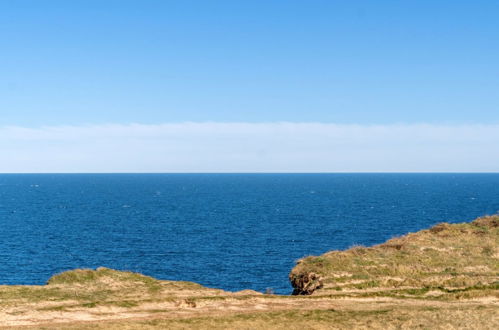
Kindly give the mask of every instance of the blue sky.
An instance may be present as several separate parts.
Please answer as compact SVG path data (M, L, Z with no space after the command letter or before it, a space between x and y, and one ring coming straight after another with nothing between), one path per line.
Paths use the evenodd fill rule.
M0 0L0 172L158 172L319 171L499 171L499 26L497 1L399 1L267 0L263 1L125 0Z
M97 0L73 1L0 0L0 125L67 125L140 122L149 124L190 121L243 122L268 122L276 121L372 124L408 123L499 123L499 22L499 1L294 1L290 0L240 1Z

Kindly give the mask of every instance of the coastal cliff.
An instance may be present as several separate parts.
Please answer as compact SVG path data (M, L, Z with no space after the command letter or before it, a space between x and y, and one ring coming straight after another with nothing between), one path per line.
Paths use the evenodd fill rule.
M0 286L0 327L39 329L241 329L350 329L354 328L391 329L421 328L442 329L468 328L475 329L499 329L499 216L491 216L478 219L470 223L456 224L443 223L428 229L389 240L385 243L371 247L355 247L345 251L332 251L320 256L302 258L289 274L296 296L264 294L250 290L231 292L209 288L190 282L159 280L139 274L105 268L72 270L54 276L43 286Z
M499 285L499 216L495 215L477 219L470 223L451 224L445 223L438 224L432 228L392 239L384 243L371 247L356 246L345 251L332 251L319 256L310 256L299 260L289 276L295 295L324 294L334 292L377 292L389 290L415 290L422 293L432 291L432 294L455 292L468 292L475 288L486 288L497 289Z

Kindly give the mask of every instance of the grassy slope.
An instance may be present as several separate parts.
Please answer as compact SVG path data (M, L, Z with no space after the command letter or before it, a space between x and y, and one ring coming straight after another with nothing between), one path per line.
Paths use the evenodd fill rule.
M440 224L430 229L407 235L370 248L358 247L345 251L333 251L318 257L308 257L301 260L289 275L292 280L312 278L312 282L320 282L323 286L311 295L301 296L264 295L250 290L234 293L208 288L189 282L160 281L143 275L102 268L95 270L76 270L53 276L45 286L0 286L0 325L50 329L227 329L318 329L351 328L460 328L499 329L499 258L499 216L478 219L469 224Z
M371 247L355 247L345 251L333 251L317 257L311 256L300 260L290 274L290 279L305 295L308 287L323 286L317 293L323 294L332 291L343 292L391 290L395 291L417 289L415 292L427 292L431 290L457 292L466 292L480 290L497 290L499 286L499 216L491 216L478 219L470 223L454 224L443 223L426 230L392 239L382 244Z

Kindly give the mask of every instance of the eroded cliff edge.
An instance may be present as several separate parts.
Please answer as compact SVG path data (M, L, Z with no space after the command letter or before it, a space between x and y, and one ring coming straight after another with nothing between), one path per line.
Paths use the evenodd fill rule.
M319 256L309 256L298 261L289 276L295 295L325 294L332 293L377 292L389 290L396 292L402 290L411 291L418 290L423 294L430 292L435 295L441 293L470 294L475 289L481 288L495 290L499 289L499 215L478 218L470 223L448 224L450 223L440 223L431 228L392 239L382 244L370 247L357 246L344 251L332 251Z
M333 251L318 257L303 258L292 271L290 277L299 296L264 294L249 290L230 292L204 287L196 283L159 280L135 273L104 268L71 270L54 276L44 285L0 286L0 327L39 329L229 329L367 329L405 329L409 328L450 329L460 328L499 329L499 240L499 216L481 218L467 224L440 224L430 229L407 235L370 248L357 247L344 251Z

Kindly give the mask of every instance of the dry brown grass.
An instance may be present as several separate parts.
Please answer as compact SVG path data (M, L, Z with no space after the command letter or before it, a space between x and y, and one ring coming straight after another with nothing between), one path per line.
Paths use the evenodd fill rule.
M40 329L162 329L281 329L285 330L322 329L410 329L418 328L429 329L497 329L499 325L498 319L493 317L497 312L496 308L475 306L460 308L451 308L447 307L437 308L429 306L385 306L378 309L333 309L307 311L299 310L290 310L274 312L240 313L227 316L212 316L185 318L161 318L145 320L133 320L125 322L111 322L86 324L82 323L70 325L40 327Z
M437 289L442 291L484 289L496 294L499 283L499 216L491 216L478 219L470 223L456 224L441 223L431 228L389 240L385 243L371 247L355 247L345 251L333 251L317 257L308 257L300 260L289 276L292 280L313 273L321 277L324 289L318 290L317 293L333 290L339 291L370 290L401 288L414 288Z

